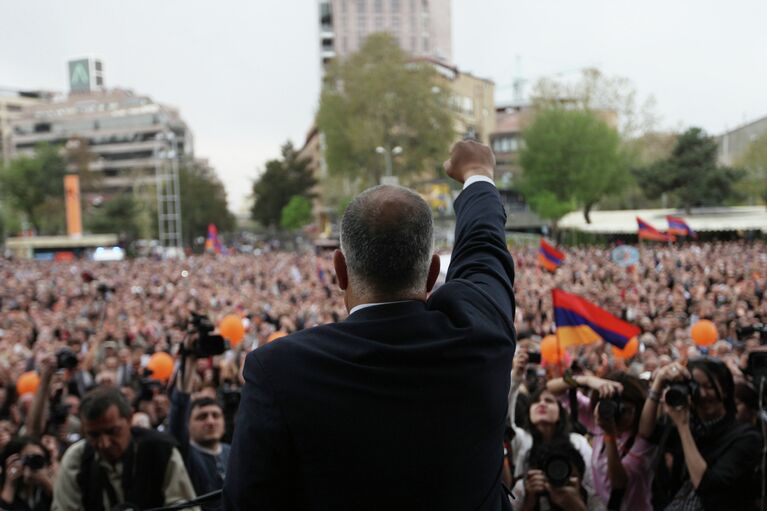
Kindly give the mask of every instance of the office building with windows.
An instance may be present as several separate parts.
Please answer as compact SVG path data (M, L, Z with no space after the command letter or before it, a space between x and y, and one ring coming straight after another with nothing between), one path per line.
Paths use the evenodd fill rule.
M360 49L368 35L375 32L387 32L393 36L402 49L416 56L430 57L444 63L452 63L452 41L450 0L319 0L320 24L320 49L323 66L335 58L342 58Z
M100 192L106 194L155 183L157 169L170 160L193 156L193 141L191 132L176 109L156 102L149 97L135 94L129 90L119 88L110 90L104 87L101 62L94 59L79 59L69 63L70 94L25 106L9 123L9 136L10 156L33 153L38 143L48 143L88 152L88 169L100 177Z

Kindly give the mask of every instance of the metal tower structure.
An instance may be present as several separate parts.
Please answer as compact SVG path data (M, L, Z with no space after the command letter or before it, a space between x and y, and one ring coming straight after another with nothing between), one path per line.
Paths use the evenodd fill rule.
M172 254L179 257L183 252L179 174L179 159L177 138L175 133L169 131L156 134L157 143L155 163L156 179L156 189L158 220L158 229L159 241L165 255Z

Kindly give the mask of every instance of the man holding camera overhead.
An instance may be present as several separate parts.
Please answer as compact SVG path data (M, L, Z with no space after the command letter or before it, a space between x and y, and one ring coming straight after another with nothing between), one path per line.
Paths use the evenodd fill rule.
M502 510L510 506L502 488L503 438L514 339L513 261L506 247L504 228L506 218L498 191L493 184L494 158L490 148L472 140L455 143L445 167L448 175L464 186L455 203L456 225L455 243L446 283L427 298L439 274L439 257L433 253L432 213L427 203L415 193L402 187L380 186L365 191L348 206L341 224L341 250L334 254L334 266L350 315L345 321L300 331L268 344L248 354L244 369L245 380L224 492L224 509L295 510Z

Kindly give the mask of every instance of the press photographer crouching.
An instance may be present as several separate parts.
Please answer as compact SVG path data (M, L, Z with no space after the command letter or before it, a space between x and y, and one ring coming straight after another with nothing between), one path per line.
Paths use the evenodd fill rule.
M640 416L645 401L646 391L642 382L636 377L618 371L604 378L586 375L567 376L550 380L546 385L549 390L558 395L568 391L577 393L576 400L578 410L576 418L593 437L593 447L591 460L592 479L595 490L596 509L635 511L652 511L651 496L652 470L656 447L637 434L640 427ZM587 396L582 390L591 391L591 397Z
M203 397L192 400L192 394L196 377L195 368L198 358L218 354L224 346L223 339L212 334L213 326L206 317L195 315L191 323L193 328L184 345L181 370L177 376L171 396L171 407L169 421L170 432L178 442L188 471L197 495L204 495L223 488L230 451L230 445L222 442L225 430L224 408L219 401L210 397ZM202 505L202 510L212 510L222 509L220 498Z
M745 510L754 508L753 496L758 494L754 472L759 462L762 441L756 429L750 425L737 422L733 378L730 371L722 361L708 357L690 359L686 368L677 362L658 370L642 414L642 427L638 434L661 445L654 487L654 504L656 509L674 510ZM667 419L656 426L656 418L661 405Z

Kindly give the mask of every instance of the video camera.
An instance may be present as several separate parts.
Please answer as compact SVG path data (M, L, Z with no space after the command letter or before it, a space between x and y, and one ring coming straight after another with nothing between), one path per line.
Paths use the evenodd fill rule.
M742 327L738 327L736 330L738 338L741 339L755 333L759 333L760 344L764 345L767 344L767 325L761 323L757 323L752 325Z
M226 342L221 335L212 335L211 332L215 331L215 326L207 316L192 312L189 322L197 335L197 339L189 350L193 355L199 358L203 358L223 354L227 348Z

